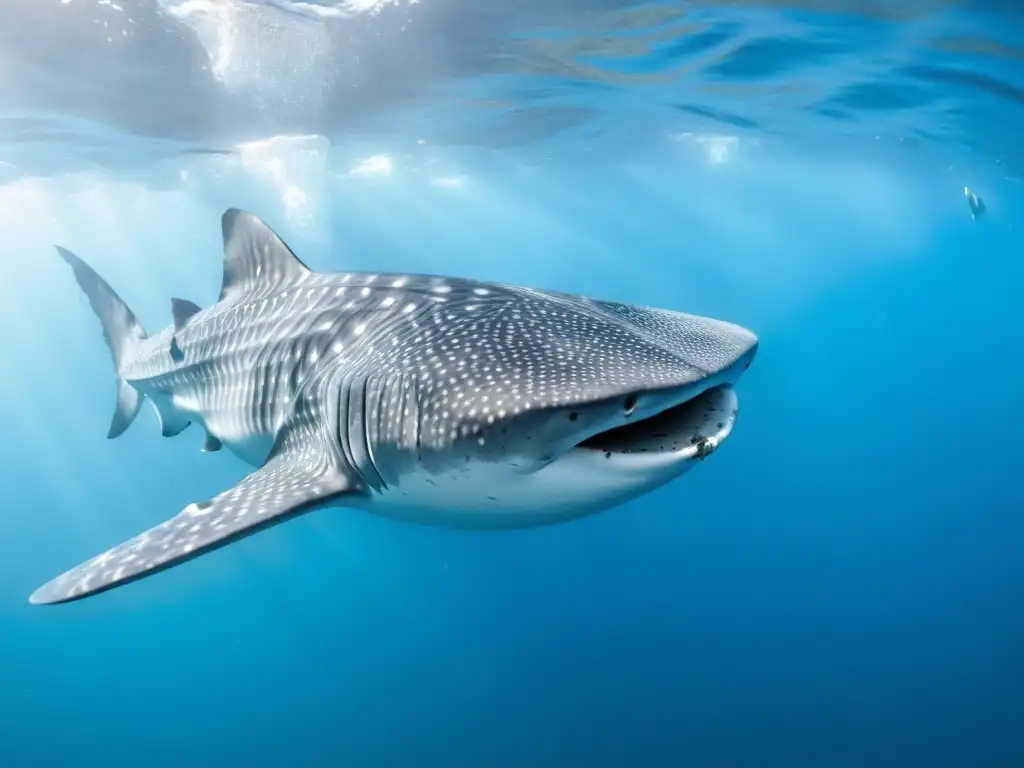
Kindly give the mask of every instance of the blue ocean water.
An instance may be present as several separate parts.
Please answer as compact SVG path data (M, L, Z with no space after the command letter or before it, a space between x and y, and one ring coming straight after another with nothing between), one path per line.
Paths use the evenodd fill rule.
M1024 16L1019 4L991 2L620 2L613 0L258 2L254 0L8 0L0 10L0 229L3 251L0 411L4 511L0 519L0 766L380 766L1005 767L1024 766L1024 498L1019 467L1024 451L1024 324L1020 320L1024 194ZM740 420L727 445L682 480L619 508L559 526L503 533L433 530L339 509L298 518L156 576L75 604L32 607L27 595L61 571L236 483L250 468L228 453L201 454L199 429L165 440L148 408L122 438L106 441L115 385L99 325L53 245L71 247L110 281L151 331L168 324L170 296L212 304L221 284L220 213L232 205L257 212L315 269L448 273L685 310L744 324L761 337L759 356L739 384ZM985 200L986 215L972 219L964 186Z

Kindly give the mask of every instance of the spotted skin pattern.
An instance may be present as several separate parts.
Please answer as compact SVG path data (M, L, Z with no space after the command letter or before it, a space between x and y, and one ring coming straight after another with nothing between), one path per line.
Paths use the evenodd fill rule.
M174 324L149 338L114 292L76 256L60 248L104 324L121 387L115 423L122 432L139 409L133 398L149 399L159 414L164 435L175 435L194 422L207 432L203 450L229 449L258 469L233 487L52 580L31 595L34 603L66 602L100 592L184 561L302 512L333 504L381 510L391 501L430 509L482 505L508 485L503 515L559 503L559 496L529 498L528 480L587 437L665 410L714 386L732 384L751 362L758 340L742 327L701 317L507 285L425 275L314 272L304 265L264 222L246 212L231 208L223 215L224 281L219 302L204 310L180 298L173 303Z

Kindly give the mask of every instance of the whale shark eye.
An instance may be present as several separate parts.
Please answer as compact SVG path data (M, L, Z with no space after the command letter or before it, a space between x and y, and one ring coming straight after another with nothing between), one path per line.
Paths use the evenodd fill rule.
M570 421L575 421L577 420L579 416L578 412L571 412L568 417Z
M625 398L624 405L624 412L626 416L630 416L635 411L637 404L637 396L634 394L630 394Z

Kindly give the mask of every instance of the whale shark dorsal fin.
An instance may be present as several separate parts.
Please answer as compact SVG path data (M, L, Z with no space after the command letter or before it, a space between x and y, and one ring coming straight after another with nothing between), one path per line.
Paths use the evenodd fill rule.
M200 307L194 303L185 299L173 298L171 300L174 334L171 339L169 347L170 356L176 362L183 362L184 354L180 346L177 334L184 328L193 317L201 311Z
M156 573L319 507L343 504L346 497L365 493L352 474L336 463L333 454L318 440L316 430L284 428L267 462L232 488L205 501L189 505L178 515L77 566L39 588L29 599L34 604L62 603L86 597Z
M184 361L184 353L181 349L178 343L177 338L172 336L169 346L169 352L173 361L179 363Z
M201 308L193 302L183 299L177 298L172 298L171 303L173 322L175 332L180 331L189 321L193 316L201 311Z
M231 208L222 215L222 230L224 246L224 272L220 301L228 300L263 287L270 287L299 281L311 272L274 231L257 217L243 210Z

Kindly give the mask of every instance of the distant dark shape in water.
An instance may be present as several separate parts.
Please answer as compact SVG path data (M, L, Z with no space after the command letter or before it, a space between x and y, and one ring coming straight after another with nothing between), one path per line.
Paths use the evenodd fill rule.
M240 154L237 149L229 148L202 147L193 147L180 150L168 156L170 157L197 156L232 156Z
M154 405L165 437L179 434L193 421L204 430L203 451L229 449L258 469L226 492L186 507L180 514L82 564L41 587L29 599L34 603L58 603L85 597L160 571L297 515L325 507L354 507L387 517L446 527L512 529L565 521L620 504L676 479L714 451L731 434L738 411L734 386L756 354L758 339L743 327L701 317L566 294L450 277L398 274L316 273L303 264L267 225L249 213L232 208L223 215L224 269L220 301L205 310L184 299L172 300L173 324L151 338L109 285L72 252L58 248L101 321L117 374L117 404L108 437L117 437L133 422L145 398Z
M984 215L986 211L985 203L974 193L970 191L968 187L964 187L964 193L971 210L972 219L977 219Z

